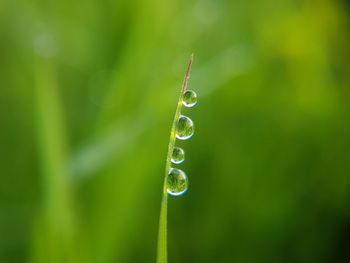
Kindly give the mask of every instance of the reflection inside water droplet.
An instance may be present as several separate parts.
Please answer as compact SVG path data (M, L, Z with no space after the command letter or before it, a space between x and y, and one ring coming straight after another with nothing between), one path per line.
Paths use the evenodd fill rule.
M178 139L185 140L191 138L194 133L194 126L193 121L189 118L183 115L182 114L179 118L176 129L176 136Z
M188 179L186 175L182 170L174 168L171 168L169 173L167 176L167 192L171 195L178 196L183 194L187 191L188 187Z
M185 153L183 149L179 147L174 147L172 155L171 160L174 164L178 164L183 162L185 158Z
M187 90L183 95L183 105L187 107L191 107L195 105L197 102L197 94L193 91L191 90Z

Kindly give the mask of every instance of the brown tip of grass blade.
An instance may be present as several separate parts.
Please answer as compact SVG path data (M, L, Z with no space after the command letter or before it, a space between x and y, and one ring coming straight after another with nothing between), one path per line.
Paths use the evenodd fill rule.
M186 90L188 85L188 82L190 75L192 67L193 60L194 54L192 53L190 57L187 69L184 80L181 92L182 95Z

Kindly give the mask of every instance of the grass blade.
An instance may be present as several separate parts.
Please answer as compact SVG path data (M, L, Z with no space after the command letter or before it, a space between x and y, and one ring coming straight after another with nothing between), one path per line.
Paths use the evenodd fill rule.
M164 182L162 196L160 215L159 229L158 238L157 259L157 263L167 263L167 202L168 198L167 189L167 183L166 179L171 167L171 158L175 143L176 139L176 126L181 113L182 105L183 95L187 88L188 82L190 75L193 59L193 53L190 58L185 76L182 87L175 114L171 130L166 162L165 171Z

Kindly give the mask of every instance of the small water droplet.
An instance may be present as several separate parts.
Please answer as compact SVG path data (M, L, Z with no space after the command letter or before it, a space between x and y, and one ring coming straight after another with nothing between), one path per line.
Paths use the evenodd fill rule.
M188 187L188 179L186 175L182 170L174 168L171 168L167 177L167 192L171 195L178 196L183 194L187 191Z
M191 138L194 133L194 126L193 121L189 118L183 115L182 114L179 118L176 129L176 136L178 139L185 140Z
M183 95L183 105L187 107L193 107L197 102L197 95L194 91L190 90L187 90Z
M171 160L174 164L179 164L183 162L185 158L185 153L183 149L179 147L174 147L172 155Z

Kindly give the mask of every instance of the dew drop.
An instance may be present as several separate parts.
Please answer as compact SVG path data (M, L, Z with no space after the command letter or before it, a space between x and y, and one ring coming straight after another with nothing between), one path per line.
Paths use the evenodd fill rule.
M197 102L197 95L194 91L190 90L187 90L183 95L183 101L182 101L184 106L189 107L193 107Z
M183 162L185 158L185 153L183 149L179 147L174 147L172 155L171 160L174 164L179 164Z
M188 179L186 175L182 170L174 168L171 168L169 173L167 176L167 192L171 195L178 196L183 194L187 191L188 187Z
M183 115L182 114L179 118L176 129L176 136L178 139L185 140L191 138L194 133L194 126L193 121L189 118Z

